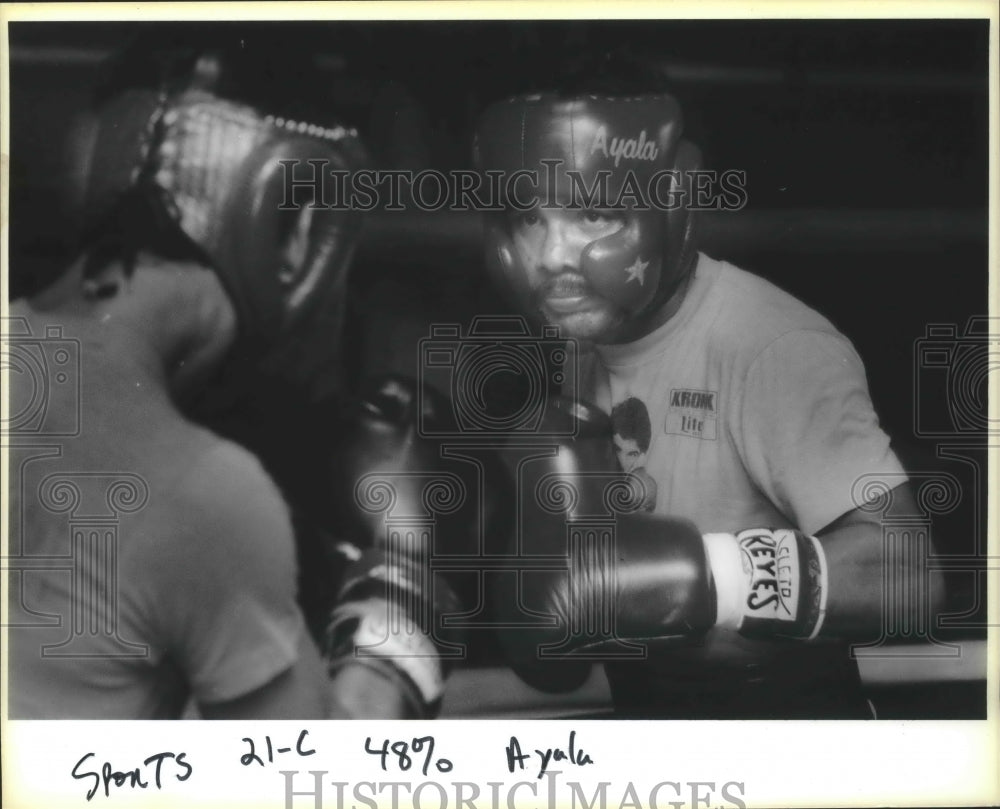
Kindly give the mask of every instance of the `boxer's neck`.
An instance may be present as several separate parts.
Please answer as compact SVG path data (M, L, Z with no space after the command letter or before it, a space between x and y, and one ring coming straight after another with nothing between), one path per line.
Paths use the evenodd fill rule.
M166 262L142 257L131 274L124 273L120 267L110 267L97 277L84 279L80 265L71 269L66 285L32 302L32 306L54 321L64 316L78 321L90 341L103 345L123 363L178 395L212 375L235 338L236 326L233 308L214 273L196 265Z

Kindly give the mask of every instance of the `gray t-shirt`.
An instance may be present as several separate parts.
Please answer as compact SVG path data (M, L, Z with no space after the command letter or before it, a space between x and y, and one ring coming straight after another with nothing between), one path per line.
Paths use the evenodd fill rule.
M653 479L644 507L656 513L688 518L704 533L791 526L812 535L858 505L859 481L881 475L892 488L906 478L872 407L863 364L850 342L819 314L765 280L702 254L685 298L676 314L656 331L629 345L601 346L579 357L577 385L569 390L610 413L623 469L640 470ZM648 660L607 666L618 709L625 714L702 718L863 717L867 714L855 663L846 644L749 640L729 630L714 629L700 645L651 651Z
M296 559L291 523L284 500L253 455L180 417L155 374L132 358L129 346L86 321L60 318L63 339L80 340L79 396L51 399L46 430L79 421L78 434L59 438L36 437L11 453L10 502L12 572L10 595L12 626L9 633L10 715L15 718L176 718L190 698L202 703L223 702L249 694L292 666L305 625L296 601ZM44 333L44 319L15 303L12 316L31 314L33 334ZM29 383L12 375L12 386Z
M854 484L865 475L903 473L874 412L862 362L849 341L819 314L765 280L701 254L689 291L677 313L659 329L635 342L618 346L600 346L580 359L579 395L611 413L616 432L635 434L635 422L648 414L649 443L642 466L656 482L655 512L689 518L704 532L734 532L753 527L795 527L811 535L858 506ZM620 407L628 398L643 403Z

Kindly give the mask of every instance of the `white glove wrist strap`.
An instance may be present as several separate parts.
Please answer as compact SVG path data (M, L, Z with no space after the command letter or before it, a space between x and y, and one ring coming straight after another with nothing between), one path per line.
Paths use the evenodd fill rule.
M717 601L717 610L716 625L723 628L738 630L743 618L743 605L745 601L746 576L742 570L741 553L734 534L710 533L703 536L706 552L713 577Z
M707 534L703 538L717 596L717 626L736 630L751 637L782 637L808 640L816 637L822 629L825 617L828 582L827 563L821 543L816 539L791 529L750 529L736 534Z

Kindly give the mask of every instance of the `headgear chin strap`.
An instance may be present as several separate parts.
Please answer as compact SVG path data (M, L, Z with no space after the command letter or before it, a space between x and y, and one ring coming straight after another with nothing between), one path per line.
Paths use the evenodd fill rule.
M502 171L501 185L513 190L518 203L525 202L522 190L530 181L509 187L507 180L517 172L535 172L538 179L537 198L541 204L586 204L585 194L598 190L599 207L621 208L626 223L615 233L591 242L583 251L580 270L595 290L633 316L650 312L665 302L692 268L695 257L693 223L687 208L686 173L701 163L697 147L681 139L682 117L678 104L669 94L610 97L591 95L566 99L555 95L518 96L495 104L485 112L476 131L475 160L480 171ZM505 216L491 216L487 224L487 264L524 304L528 293L525 271L516 257Z
M203 251L232 300L238 317L239 342L234 353L236 360L281 365L281 371L306 381L311 374L329 375L332 346L339 346L347 271L360 229L359 213L345 209L336 194L334 171L356 170L361 149L354 129L328 128L262 115L251 107L219 98L203 90L190 90L170 98L152 91L130 90L105 103L98 115L85 197L90 228L99 231L135 191L167 227L175 227ZM305 185L314 189L308 198L300 192ZM267 359L277 352L283 360ZM300 193L293 194L292 177Z

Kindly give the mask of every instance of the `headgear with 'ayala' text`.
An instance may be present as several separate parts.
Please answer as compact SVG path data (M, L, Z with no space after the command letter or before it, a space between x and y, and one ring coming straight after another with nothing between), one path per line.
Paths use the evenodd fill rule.
M696 147L681 139L683 115L674 97L663 93L628 96L534 94L514 97L490 106L479 121L474 158L480 172L499 172L508 207L528 207L533 203L586 205L588 193L599 207L620 208L625 221L623 227L611 235L594 240L583 250L580 271L598 293L635 317L651 311L667 300L694 264L695 251L691 219L685 205L685 172L698 166L700 156ZM505 216L491 215L487 226L487 264L524 303L528 294L525 273L515 254Z

